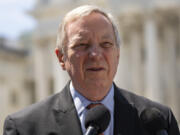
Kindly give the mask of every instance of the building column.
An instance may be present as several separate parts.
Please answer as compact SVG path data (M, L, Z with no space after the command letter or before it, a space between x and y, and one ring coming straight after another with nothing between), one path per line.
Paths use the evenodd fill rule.
M161 60L161 78L163 81L163 87L165 95L165 103L166 103L172 108L174 113L179 120L180 116L180 113L179 108L180 110L179 103L179 98L180 94L178 87L178 74L177 74L179 69L176 67L178 67L177 62L177 47L179 44L179 33L178 28L180 27L179 12L178 7L174 6L170 5L172 6L159 7L156 11L156 15L159 35L158 35L162 49Z
M120 57L120 62L118 70L120 70L116 78L115 78L119 84L119 85L131 90L132 90L137 93L142 95L143 94L144 84L144 53L144 48L143 31L143 27L144 23L143 18L144 17L141 11L142 10L137 9L137 10L121 12L123 13L119 15L120 28L120 32L122 35L122 45L120 49L121 50Z
M49 63L49 53L50 53L48 49L48 41L42 39L42 41L37 41L35 42L36 44L33 51L34 53L34 62L35 62L34 66L35 78L35 85L36 101L41 100L48 96L49 94L49 84L48 77L49 69L48 69L51 63Z
M161 88L160 76L161 68L161 60L160 62L161 49L159 45L157 43L157 27L153 17L150 15L146 18L145 29L145 41L147 61L146 62L146 89L145 93L146 97L147 97L155 101L157 101L163 103L163 92Z

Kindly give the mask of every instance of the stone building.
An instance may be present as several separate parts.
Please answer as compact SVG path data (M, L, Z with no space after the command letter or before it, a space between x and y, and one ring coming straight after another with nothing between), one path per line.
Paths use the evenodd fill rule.
M179 123L180 121L180 109L179 105L180 87L180 2L175 0L161 3L156 0L149 1L141 0L85 0L61 0L63 1L55 0L38 0L35 8L30 14L35 17L38 22L37 28L33 32L31 37L32 39L31 46L32 44L31 53L31 61L25 59L30 56L20 57L20 61L30 63L30 68L28 68L28 64L24 64L23 69L24 73L22 77L26 76L26 70L29 69L33 69L26 79L22 79L22 84L23 88L22 93L17 95L22 98L21 100L26 97L29 103L24 102L23 106L19 105L16 111L26 105L42 99L53 93L60 91L68 80L69 78L66 72L62 71L54 52L54 49L56 45L56 38L58 25L61 22L63 15L73 8L83 4L92 4L97 5L114 14L118 22L121 39L120 60L117 74L114 81L121 87L129 90L146 97L167 105L171 107ZM13 61L12 65L21 65ZM18 73L15 69L13 72ZM27 79L26 83L23 82ZM0 80L1 78L1 72L0 74ZM21 91L20 87L18 90ZM3 83L5 88L5 83Z
M18 48L14 48L10 47L11 45L12 44L8 42L9 41L2 38L0 40L0 133L1 135L2 127L5 118L8 114L12 113L34 102L34 97L33 92L35 91L34 86L34 80L32 76L31 75L32 71L31 67L28 66L30 65L29 56L30 56L27 50L22 49Z
M54 87L54 92L59 91L64 85L64 83L69 79L65 72L63 72L58 64L54 51L56 41L56 37L58 25L65 13L78 5L87 4L94 4L99 6L108 11L110 11L116 16L122 41L120 61L118 72L115 78L115 82L121 87L150 98L159 102L170 106L173 110L179 121L180 119L180 108L178 105L180 93L179 89L180 85L179 55L180 49L180 2L176 1L163 3L152 1L145 3L143 0L134 2L130 1L118 1L114 0L112 1L104 0L94 1L96 0L82 1L84 0L76 1L71 0L65 1L52 0L50 1L39 0L35 9L32 14L38 21L38 26L34 34L34 52L36 52L36 58L35 71L37 76L36 86L37 84L37 97L41 99L48 95L52 82Z

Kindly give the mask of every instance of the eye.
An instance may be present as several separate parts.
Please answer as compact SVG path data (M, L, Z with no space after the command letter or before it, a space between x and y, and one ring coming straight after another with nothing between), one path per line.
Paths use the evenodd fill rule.
M83 46L88 46L88 44L86 43L81 43L77 46L85 47Z
M108 42L104 42L100 44L102 45L101 46L104 48L108 48L114 45L112 44L114 43Z
M74 45L74 47L72 48L77 49L85 49L89 46L88 43L81 43Z

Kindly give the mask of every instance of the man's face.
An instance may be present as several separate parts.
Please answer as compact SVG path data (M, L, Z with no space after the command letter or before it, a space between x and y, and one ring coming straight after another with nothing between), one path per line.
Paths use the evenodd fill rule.
M99 13L91 13L90 15L80 18L74 21L68 23L66 27L67 37L67 44L65 47L65 52L60 59L62 67L68 72L76 89L85 89L102 88L110 88L117 69L119 58L119 50L116 45L114 33L112 25L106 17Z

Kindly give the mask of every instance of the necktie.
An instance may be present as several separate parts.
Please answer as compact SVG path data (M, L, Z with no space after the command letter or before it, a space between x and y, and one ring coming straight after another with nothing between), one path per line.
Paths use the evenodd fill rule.
M96 106L101 105L103 104L100 103L92 103L90 104L86 107L88 110ZM102 134L97 134L100 135L104 135L104 133L100 133Z

